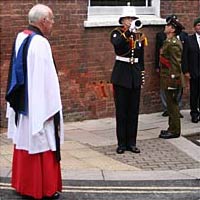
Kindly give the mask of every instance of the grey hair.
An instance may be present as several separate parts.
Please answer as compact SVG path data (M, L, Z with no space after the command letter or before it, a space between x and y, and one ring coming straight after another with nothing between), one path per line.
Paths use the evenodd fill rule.
M29 24L37 22L42 18L44 17L48 17L49 13L52 10L47 6L42 4L38 4L34 6L30 9L30 10L28 14L28 16Z

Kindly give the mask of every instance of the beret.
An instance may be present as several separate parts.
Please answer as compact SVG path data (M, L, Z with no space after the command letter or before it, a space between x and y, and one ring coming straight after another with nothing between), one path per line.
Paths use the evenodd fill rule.
M193 25L196 26L199 22L200 24L200 17L199 17L195 19Z

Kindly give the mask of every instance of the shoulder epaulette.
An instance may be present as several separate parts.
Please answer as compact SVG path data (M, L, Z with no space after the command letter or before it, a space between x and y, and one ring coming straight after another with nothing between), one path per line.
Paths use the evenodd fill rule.
M143 43L144 46L147 46L148 45L148 41L147 38L144 33L138 32L135 33L136 37L136 40L141 41L139 42Z
M114 29L111 31L111 33L112 35L112 32L117 31L127 40L128 40L128 39L125 34L125 32L121 32L123 31L118 27Z
M141 42L143 42L144 46L147 46L148 45L148 41L146 36L144 35L146 34L142 34L141 37Z

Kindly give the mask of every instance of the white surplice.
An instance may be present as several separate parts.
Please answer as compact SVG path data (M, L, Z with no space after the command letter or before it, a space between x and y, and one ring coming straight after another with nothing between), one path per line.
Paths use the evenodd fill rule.
M27 66L28 88L28 114L27 116L20 114L19 116L18 127L15 126L15 117L13 109L8 104L7 108L8 126L8 138L12 139L14 144L16 144L16 149L20 149L27 150L31 154L43 152L50 150L54 151L56 150L54 128L53 115L58 112L60 113L60 132L61 144L64 140L63 121L61 100L59 82L54 63L51 48L49 43L47 39L39 35L35 35L32 39L28 50L27 59ZM23 41L28 35L22 32L18 34L15 47L16 52L18 52L19 48Z

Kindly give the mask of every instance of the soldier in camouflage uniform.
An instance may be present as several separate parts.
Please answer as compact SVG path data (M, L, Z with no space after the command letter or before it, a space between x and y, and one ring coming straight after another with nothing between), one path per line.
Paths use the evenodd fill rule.
M184 27L177 20L172 18L165 26L165 32L168 38L164 42L163 46L160 53L160 61L161 65L160 78L161 89L163 89L165 93L167 102L167 108L169 116L168 126L169 126L167 130L161 130L159 137L165 139L176 138L180 136L181 132L181 126L180 121L179 108L177 99L178 91L184 87L184 76L182 72L181 65L182 49L183 49L181 41L177 39L176 35L179 35L181 31Z

